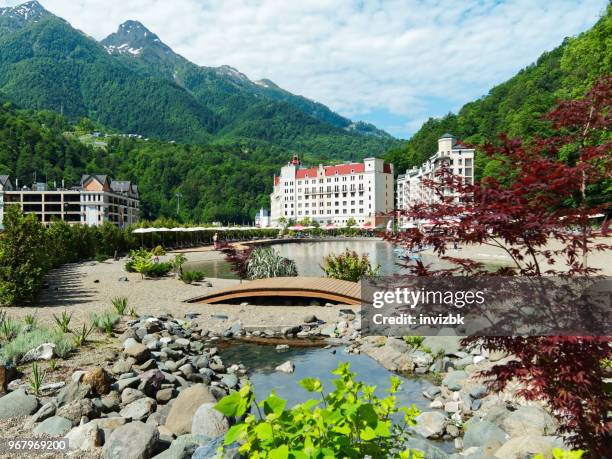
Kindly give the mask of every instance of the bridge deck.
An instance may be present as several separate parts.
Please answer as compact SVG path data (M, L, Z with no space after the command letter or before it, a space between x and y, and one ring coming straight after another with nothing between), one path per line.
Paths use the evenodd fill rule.
M278 277L248 281L244 281L240 284L229 287L187 300L192 303L220 303L224 301L257 296L266 296L319 298L346 304L356 305L361 303L361 289L359 283L327 278L303 277Z

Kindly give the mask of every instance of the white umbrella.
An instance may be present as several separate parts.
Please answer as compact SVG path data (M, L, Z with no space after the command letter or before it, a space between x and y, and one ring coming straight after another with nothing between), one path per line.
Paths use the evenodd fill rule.
M150 229L148 228L138 228L132 231L133 234L141 234L151 232L149 231Z

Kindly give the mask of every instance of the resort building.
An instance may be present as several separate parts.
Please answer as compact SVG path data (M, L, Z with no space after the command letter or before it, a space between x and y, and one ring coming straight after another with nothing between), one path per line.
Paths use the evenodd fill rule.
M270 215L268 210L262 207L259 211L257 211L255 219L255 226L261 228L265 228L270 226Z
M385 214L393 211L393 165L384 163L383 159L367 158L361 163L349 163L331 166L303 167L298 157L294 156L288 164L281 168L280 175L274 177L273 193L271 195L271 226L280 226L281 219L299 222L306 218L321 224L335 224L343 226L352 218L359 225L369 225L376 226L385 225L390 217Z
M36 183L30 187L25 186L20 189L13 185L9 176L0 176L0 225L2 223L5 206L14 205L19 205L24 213L34 213L41 222L48 224L55 220L63 220L69 223L93 225L100 225L106 222L110 222L121 227L137 222L139 218L139 196L137 186L129 181L112 181L107 175L83 175L79 186L68 189L62 187L58 188L51 188L45 183Z
M444 164L452 173L461 177L470 185L474 180L474 149L469 148L459 142L450 134L446 134L438 139L438 151L431 156L427 161L420 166L407 170L405 174L399 175L397 179L396 196L396 209L405 210L417 203L431 203L437 198L431 189L423 186L423 179L434 180L437 173ZM405 227L419 222L411 222L406 218L400 216L399 227ZM457 198L456 194L449 190L447 195Z

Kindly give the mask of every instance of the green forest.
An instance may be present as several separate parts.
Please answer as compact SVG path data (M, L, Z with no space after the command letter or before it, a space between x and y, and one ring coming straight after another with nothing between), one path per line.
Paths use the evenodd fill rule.
M548 124L541 119L555 104L560 99L581 97L600 76L612 74L612 4L605 13L594 27L576 37L568 38L556 49L543 53L535 63L522 70L511 79L491 89L487 95L462 107L457 114L450 113L442 118L431 118L403 145L388 152L385 159L395 164L395 170L402 173L407 169L421 164L437 150L437 139L446 132L452 133L466 144L479 145L495 141L498 134L504 132L511 136L528 140L536 136L547 136ZM495 173L496 162L477 152L476 169L477 178Z

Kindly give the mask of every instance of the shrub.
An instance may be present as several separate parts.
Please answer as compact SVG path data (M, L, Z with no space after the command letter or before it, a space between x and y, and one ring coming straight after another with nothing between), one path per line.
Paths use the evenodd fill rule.
M95 314L91 315L92 326L105 333L110 336L111 336L114 330L114 327L118 322L120 318L119 315L110 312L106 312L99 316Z
M113 307L117 314L122 315L120 316L125 315L126 310L128 305L128 301L127 297L116 297L111 300Z
M161 245L157 245L151 252L152 255L155 256L162 256L166 254L165 250L164 249Z
M151 277L162 277L166 275L171 272L173 268L172 263L168 262L162 262L158 263L154 263L147 268L144 272L145 275Z
M100 263L104 262L109 258L110 258L107 254L101 253L96 253L95 258L96 261Z
M16 337L21 329L21 325L18 322L14 321L5 315L3 315L0 322L0 339L7 341L10 341Z
M249 279L257 279L275 277L294 277L298 275L296 265L294 261L280 256L273 248L260 248L255 250L251 253L247 263L247 271Z
M367 255L360 256L357 252L347 249L341 255L331 254L324 258L324 265L321 267L325 273L327 277L355 282L357 282L364 278L375 277L380 270L380 266L372 268L371 264Z
M35 326L37 321L36 317L30 314L27 314L24 318L24 323L28 326L33 327Z
M28 378L28 382L31 389L34 394L39 395L40 393L40 389L44 383L46 375L46 371L41 369L38 364L39 363L34 362L32 366L32 374Z
M13 339L4 345L0 351L0 358L3 362L17 364L26 353L31 350L44 343L51 343L55 344L55 353L60 357L65 357L72 349L70 342L66 336L61 332L57 330L51 330L43 327L39 327L24 333L20 333Z
M96 325L92 324L89 328L86 324L83 324L82 329L76 332L72 332L73 334L73 341L76 347L80 347L84 345L87 341L89 336Z
M406 343L416 349L420 348L424 340L424 336L404 336L403 339Z
M307 391L317 394L316 398L286 409L286 401L272 393L268 398L254 405L259 412L259 418L247 412L255 401L251 386L247 385L220 400L215 408L226 416L244 419L229 429L223 443L227 445L240 441L240 452L248 453L249 457L272 458L280 457L306 458L315 457L362 458L368 456L376 458L411 458L424 457L419 452L411 451L406 447L407 427L414 424L414 419L419 413L415 407L401 409L404 415L402 425L392 423L392 417L401 410L396 407L395 395L400 385L400 378L392 377L388 396L381 398L374 395L375 387L356 381L348 363L340 365L333 373L339 377L333 381L335 391L325 394L320 379L306 378L299 383Z
M187 259L185 255L181 253L177 254L176 254L174 258L171 263L172 263L174 272L178 273L182 273L182 268Z
M196 282L202 281L204 279L204 275L202 272L198 271L188 271L186 272L182 272L179 277L184 283L189 284Z
M62 333L67 333L70 331L69 326L72 317L72 313L68 314L66 310L65 312L65 309L59 317L54 314L53 315L55 322Z

